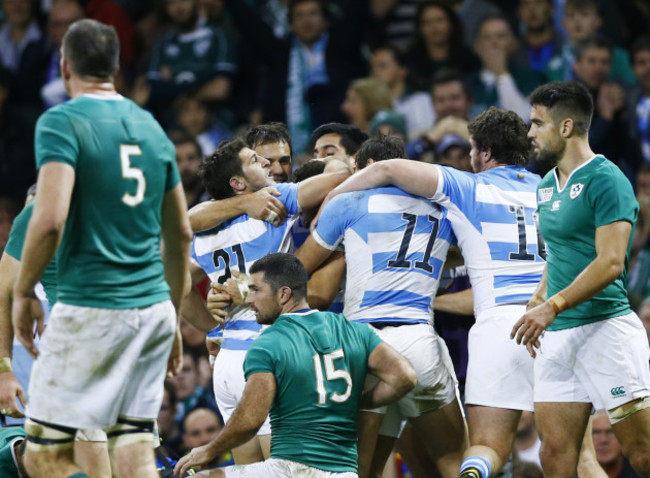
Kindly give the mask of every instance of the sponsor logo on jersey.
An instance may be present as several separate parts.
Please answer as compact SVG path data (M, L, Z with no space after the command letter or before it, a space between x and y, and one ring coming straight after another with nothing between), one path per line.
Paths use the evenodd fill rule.
M553 188L543 188L538 190L538 202L541 203L550 201L552 197L554 190Z
M576 183L571 186L569 195L571 199L574 199L580 195L584 187L584 184L580 183Z
M560 205L561 201L559 200L557 200L552 203L552 207L551 209L552 211L556 211L560 209Z
M626 393L623 386L619 386L621 387L615 387L610 390L612 397L620 397L626 395Z

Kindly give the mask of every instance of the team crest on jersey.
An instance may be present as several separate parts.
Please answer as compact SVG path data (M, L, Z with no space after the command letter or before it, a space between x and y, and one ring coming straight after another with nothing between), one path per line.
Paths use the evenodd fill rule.
M171 57L175 57L179 55L180 51L179 46L175 44L171 44L166 47L165 52L167 56Z
M553 193L553 188L543 188L538 190L538 202L541 203L550 201L552 197Z
M574 199L579 196L582 191L584 187L584 184L580 183L576 183L571 186L570 190L570 194L569 194L571 199Z
M195 54L199 57L203 57L207 52L210 46L210 41L209 39L205 39L194 43L193 47Z
M561 201L559 200L557 200L552 203L552 207L551 209L552 211L556 211L560 209L560 205Z

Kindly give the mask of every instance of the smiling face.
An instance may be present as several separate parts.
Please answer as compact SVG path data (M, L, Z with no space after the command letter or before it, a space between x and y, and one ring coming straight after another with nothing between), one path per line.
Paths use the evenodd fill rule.
M242 162L242 167L244 174L244 178L246 189L250 192L254 192L266 187L276 184L271 175L270 166L270 162L265 158L259 155L251 149L246 147L239 152L239 157Z
M549 162L556 165L562 157L566 147L566 142L559 132L559 128L554 121L548 108L540 105L533 105L530 116L531 122L530 128L527 136L531 140L533 151L536 161L545 162Z
M249 291L246 302L256 313L256 321L261 324L272 324L282 311L282 307L279 300L280 291L273 291L269 283L265 281L265 272L256 272L251 275L249 285Z
M471 106L471 102L466 93L462 83L459 81L449 81L451 82L437 84L432 87L432 99L434 110L436 113L438 120L448 116L460 118L467 118Z
M253 148L257 155L266 159L270 162L269 169L273 178L276 183L282 183L287 182L291 173L292 166L291 161L291 155L290 146L285 141L274 142L258 145Z

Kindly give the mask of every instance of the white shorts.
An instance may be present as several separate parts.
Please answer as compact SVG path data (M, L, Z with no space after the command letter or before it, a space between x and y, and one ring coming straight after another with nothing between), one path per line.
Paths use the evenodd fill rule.
M431 411L440 409L457 399L457 383L453 366L446 344L437 334L430 324L415 324L414 325L388 326L381 329L370 328L382 339L410 361L417 374L418 382L415 388L404 397L394 404L376 409L371 411L387 415L386 423L381 426L380 435L398 437L402 427L401 421L405 418L414 418ZM376 377L369 375L367 382L368 387L377 381ZM389 411L396 408L399 412L399 416Z
M541 342L541 348L535 361L535 402L583 402L592 403L595 409L611 410L633 400L650 396L650 350L646 332L638 316L633 312L626 315L568 329L544 332Z
M26 413L29 418L77 429L103 429L114 425L119 415L135 418L154 419L158 416L163 396L163 384L176 328L176 314L171 301L164 301L148 307L116 310L82 307L58 303L54 307L40 345L40 354L33 367L29 390L29 402Z
M226 478L258 478L260 477L269 478L358 478L357 473L351 472L338 473L321 470L296 462L281 459L269 458L266 461L243 465L236 465L223 468Z
M242 397L246 382L244 376L243 365L247 350L234 350L222 348L216 358L213 370L213 383L215 396L217 405L225 423L227 423L238 405ZM270 418L267 416L265 422L257 433L257 435L267 435L271 434Z
M468 367L466 377L465 403L469 405L478 405L496 408L533 411L534 362L525 347L510 339L510 335L512 328L525 312L525 305L505 305L490 309L480 315L470 330L468 341Z

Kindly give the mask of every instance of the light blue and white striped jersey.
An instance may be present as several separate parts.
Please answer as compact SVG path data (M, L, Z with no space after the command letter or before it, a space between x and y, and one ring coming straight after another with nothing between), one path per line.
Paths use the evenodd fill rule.
M478 320L482 312L496 306L508 304L524 304L528 302L540 279L544 268L545 248L536 224L536 190L541 178L520 166L509 165L490 169L476 174L463 172L449 167L436 166L440 172L437 192L431 199L446 208L465 261L473 289L475 314Z
M450 224L443 209L422 198L415 197L395 187L386 187L338 195L326 206L321 215L313 237L322 247L332 250L344 239L347 268L344 314L347 318L354 321L379 323L384 322L411 324L418 323L433 323L433 301L449 246L455 242Z
M293 252L293 244L291 230L298 217L299 210L298 199L298 184L284 183L273 186L282 194L277 198L287 207L288 217L284 224L276 227L266 222L243 215L225 222L216 228L195 235L192 243L191 252L192 261L204 270L212 282L225 283L231 276L231 268L247 274L251 266L256 260L268 254L278 252ZM222 349L247 350L262 329L261 325L256 322L255 314L249 306L241 305L231 310L226 322L223 334L224 339L221 345Z

